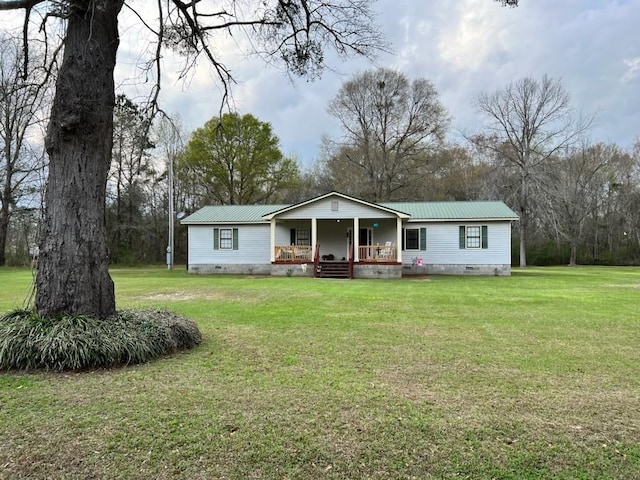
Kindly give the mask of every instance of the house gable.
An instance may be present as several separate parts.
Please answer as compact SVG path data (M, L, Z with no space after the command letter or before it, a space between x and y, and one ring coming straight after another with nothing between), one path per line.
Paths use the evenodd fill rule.
M368 202L337 192L331 192L297 204L291 205L264 216L265 221L275 218L284 220L309 218L326 219L369 218L398 218L407 219L410 217L406 213L378 204Z

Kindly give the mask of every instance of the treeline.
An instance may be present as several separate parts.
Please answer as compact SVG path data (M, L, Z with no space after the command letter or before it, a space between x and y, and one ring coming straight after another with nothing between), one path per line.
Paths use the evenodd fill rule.
M325 138L316 162L303 168L295 160L284 155L271 125L248 114L229 113L211 119L202 127L187 135L177 118L149 118L143 108L122 94L116 98L112 162L105 208L111 264L119 265L154 264L164 263L169 242L169 211L174 212L174 263L178 266L186 262L186 228L179 225L178 217L210 204L294 203L334 189L372 202L405 200L409 201L504 200L522 219L513 226L513 263L522 265L585 264L640 265L640 139L630 148L589 140L590 119L574 120L568 94L558 80L526 78L509 84L503 89L482 95L475 101L483 128L456 143L448 140L450 116L433 84L427 79L411 80L395 70L381 69L360 73L343 85L327 109L343 127L341 138ZM3 98L0 125L2 156L0 163L0 265L26 265L37 253L37 237L47 159L37 141L47 106L46 90L10 90L7 85L19 82L6 67L0 71ZM17 100L34 107L29 113L10 105ZM30 101L16 97L16 91L30 95ZM168 204L171 189L173 208Z

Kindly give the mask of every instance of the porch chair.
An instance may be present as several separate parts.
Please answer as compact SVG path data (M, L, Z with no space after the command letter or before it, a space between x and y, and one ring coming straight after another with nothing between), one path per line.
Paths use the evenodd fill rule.
M394 255L393 254L394 250L392 247L394 246L394 242L390 241L386 241L388 242L385 242L385 248L382 249L379 256L380 259L388 260L392 260Z

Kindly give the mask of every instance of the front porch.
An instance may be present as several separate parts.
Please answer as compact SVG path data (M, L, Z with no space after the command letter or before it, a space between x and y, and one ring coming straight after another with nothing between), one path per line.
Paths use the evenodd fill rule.
M301 276L309 276L323 278L400 278L402 274L402 264L397 259L401 253L391 240L384 243L386 244L363 245L356 248L352 245L349 249L346 257L336 258L335 254L328 254L320 255L320 244L314 248L304 245L274 245L274 259L271 271L272 275Z
M363 219L356 217L351 219L275 219L271 219L270 252L270 263L314 262L317 256L322 260L337 260L358 262L389 263L402 263L402 230L403 224L401 218L371 218Z
M354 256L349 253L347 257L338 258L332 253L318 256L321 261L349 261L353 260L354 263L401 263L397 246L390 241L384 244L366 245L357 247L358 255ZM311 246L291 244L293 245L276 245L274 248L274 259L272 263L296 264L313 263L317 259L314 250ZM316 250L320 252L320 245L317 245Z
M347 264L349 271L348 278L371 277L371 272L391 272L390 277L401 276L403 221L409 220L409 215L383 206L355 200L337 193L280 210L262 217L270 223L270 260L274 274L284 271L287 275L302 274L317 276L319 272L338 268L337 263Z

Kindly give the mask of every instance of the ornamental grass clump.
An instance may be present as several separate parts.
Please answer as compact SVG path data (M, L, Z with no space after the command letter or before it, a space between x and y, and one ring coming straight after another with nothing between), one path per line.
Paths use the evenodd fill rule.
M59 371L114 367L140 363L181 350L193 348L201 342L201 333L194 322L176 314L165 311L142 311L124 310L107 319L98 319L83 315L66 314L51 318L41 318L34 310L17 310L0 318L0 369L14 369L25 370L42 369Z

